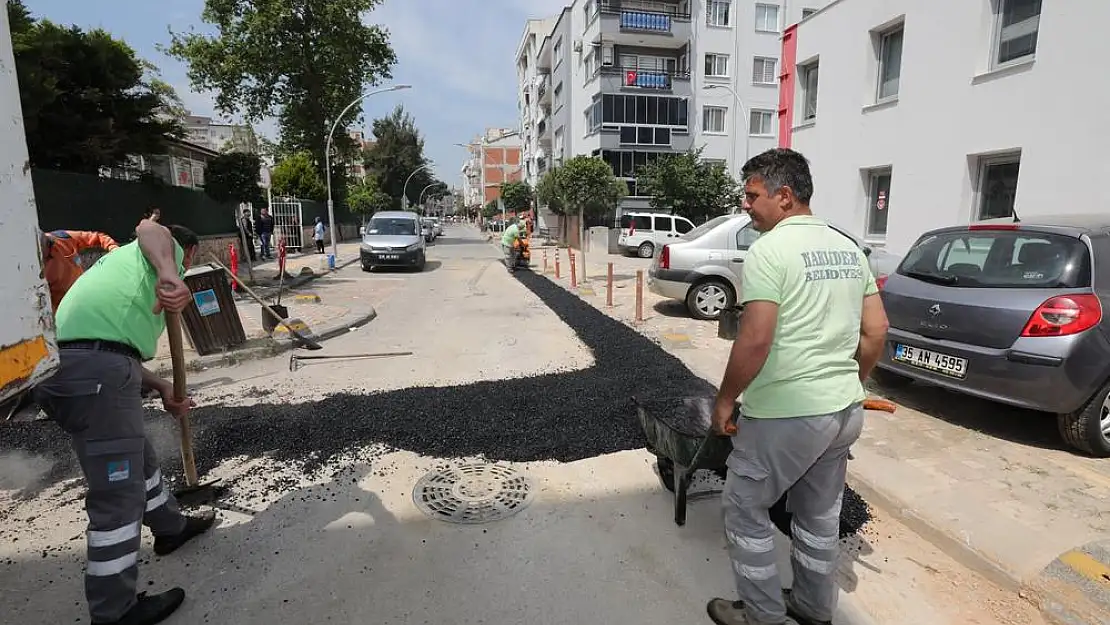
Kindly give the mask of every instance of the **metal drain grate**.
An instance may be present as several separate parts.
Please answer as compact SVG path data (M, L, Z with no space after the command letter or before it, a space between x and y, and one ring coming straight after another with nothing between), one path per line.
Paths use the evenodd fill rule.
M463 524L478 524L500 520L518 513L530 504L533 498L532 483L528 478L503 465L476 463L434 469L418 481L413 493L414 504L430 517L444 521Z

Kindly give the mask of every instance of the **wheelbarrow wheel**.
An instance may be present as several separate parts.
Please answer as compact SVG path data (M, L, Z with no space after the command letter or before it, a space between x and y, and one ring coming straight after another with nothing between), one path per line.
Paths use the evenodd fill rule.
M656 464L660 478L665 488L672 493L675 491L675 482L674 463L670 458L659 457Z

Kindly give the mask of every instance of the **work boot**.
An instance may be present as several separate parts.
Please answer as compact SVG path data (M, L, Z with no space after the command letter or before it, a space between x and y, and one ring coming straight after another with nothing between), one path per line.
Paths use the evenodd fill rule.
M783 594L788 616L796 621L800 625L832 625L830 621L823 621L808 617L801 613L792 601L791 589L784 589Z
M96 622L95 625L152 625L162 622L178 609L184 600L186 594L182 588L173 588L162 593L148 596L145 592L138 595L136 604L118 620L110 622Z
M185 528L179 533L175 535L155 537L154 546L154 552L160 556L168 555L196 536L204 533L212 527L216 518L215 511L208 511L197 517L185 516L186 521Z
M718 625L752 625L748 619L742 601L730 601L720 598L715 598L710 601L707 606L707 612L712 621Z

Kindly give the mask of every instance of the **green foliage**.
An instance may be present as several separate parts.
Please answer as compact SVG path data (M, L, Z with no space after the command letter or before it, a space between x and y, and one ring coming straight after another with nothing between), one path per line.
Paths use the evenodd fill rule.
M662 155L637 171L638 188L652 198L651 203L654 208L667 210L690 219L697 224L716 216L728 213L733 206L739 205L741 192L737 183L729 174L722 164L703 161L698 150L684 153Z
M565 208L563 200L560 194L560 184L559 177L560 169L551 169L546 172L537 185L536 190L536 195L537 201L541 206L545 206L551 211L556 214L561 215L565 214Z
M261 193L258 184L261 165L261 158L256 154L232 152L215 157L206 165L204 192L217 201L224 202L232 201L238 203L248 202L257 203L261 200Z
M628 193L627 185L621 180L615 177L610 166L600 158L581 155L570 159L561 167L546 174L540 185L548 201L548 208L559 214L576 214L583 213L588 219L602 217L614 211L619 200ZM558 211L553 206L552 199L557 199Z
M103 166L116 166L124 163L129 155L160 153L166 138L183 136L180 100L167 84L158 79L154 66L139 59L128 45L102 30L84 31L76 27L62 27L46 20L36 21L20 0L8 0L7 7L24 121L31 164L36 167L91 173Z
M375 212L390 210L392 203L392 199L378 188L374 178L368 177L366 179L350 188L347 197L347 205L350 211L365 218L372 216Z
M511 181L500 184L500 195L508 212L520 212L527 211L532 207L532 203L535 195L530 185L522 181Z
M428 168L417 170L429 162L424 154L424 140L416 126L413 117L398 105L389 116L374 120L371 127L376 142L363 155L364 164L370 176L374 177L379 188L390 196L396 209L402 208L402 197L407 180L407 194L410 205L419 204L421 191L435 180Z
M298 152L277 163L271 174L272 191L274 195L321 201L326 200L327 194L325 184L318 172L308 152Z
M501 209L496 200L494 200L486 204L482 209L481 214L486 220L499 219L502 213Z
M214 36L197 32L173 33L169 54L190 64L188 75L195 90L216 92L216 109L228 114L241 114L250 122L277 115L284 153L308 151L321 179L324 175L326 136L343 109L368 88L389 77L396 58L389 44L387 29L368 23L368 14L383 1L379 0L206 0L202 20L213 27ZM354 145L340 124L333 141L341 157L353 157ZM342 191L345 169L336 167L333 173L333 184Z

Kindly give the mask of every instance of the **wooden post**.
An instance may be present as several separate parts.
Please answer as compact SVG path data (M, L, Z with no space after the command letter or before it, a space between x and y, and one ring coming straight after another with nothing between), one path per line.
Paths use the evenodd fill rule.
M574 251L568 248L568 255L570 267L570 281L571 288L577 288L577 266L575 260L575 256Z
M607 268L607 301L606 305L611 308L613 305L613 263L609 261Z
M555 255L555 279L561 279L560 270L560 257L557 250L556 248Z
M636 314L635 321L638 323L642 323L644 319L643 314L643 270L638 270L636 276Z

